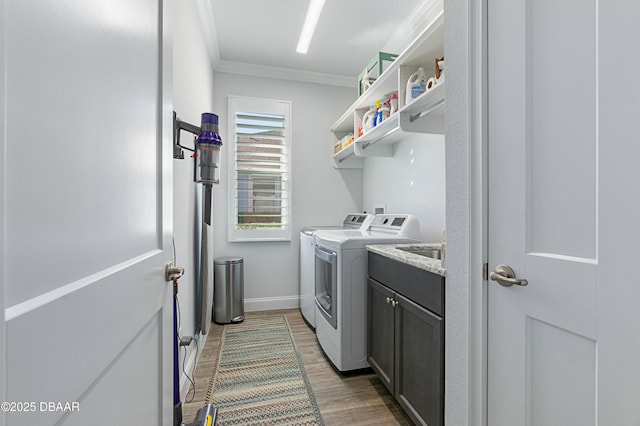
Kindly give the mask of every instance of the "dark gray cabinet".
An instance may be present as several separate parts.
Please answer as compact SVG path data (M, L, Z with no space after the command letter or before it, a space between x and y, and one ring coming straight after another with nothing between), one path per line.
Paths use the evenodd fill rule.
M369 278L367 289L367 308L368 324L367 355L369 363L389 391L393 394L394 374L394 363L395 310L390 302L394 298L395 293L386 287Z
M368 362L381 380L416 424L442 426L444 421L444 278L436 274L369 252L369 276L367 288Z

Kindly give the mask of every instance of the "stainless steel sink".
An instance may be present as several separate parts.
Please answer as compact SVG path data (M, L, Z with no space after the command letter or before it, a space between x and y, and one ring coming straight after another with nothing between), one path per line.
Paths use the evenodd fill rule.
M441 259L441 250L437 248L428 247L412 246L398 246L397 249L422 256L434 259Z

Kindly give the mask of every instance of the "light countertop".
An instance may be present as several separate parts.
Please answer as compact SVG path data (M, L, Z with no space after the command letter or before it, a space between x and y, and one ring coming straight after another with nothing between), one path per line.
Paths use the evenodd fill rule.
M446 276L446 271L440 259L434 259L424 256L399 249L396 247L417 248L434 248L441 249L443 244L437 243L415 243L413 244L389 244L367 245L367 249L372 252L398 261L407 264L426 270L444 277Z

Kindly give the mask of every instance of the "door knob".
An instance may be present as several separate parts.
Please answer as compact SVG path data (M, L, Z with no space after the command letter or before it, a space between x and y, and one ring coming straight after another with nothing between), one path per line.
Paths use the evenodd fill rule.
M184 272L184 268L183 267L175 266L171 262L167 262L165 266L165 278L167 282L172 281L174 281L183 276Z
M513 285L526 286L528 285L528 281L525 279L517 279L514 272L512 268L506 265L498 265L495 269L490 275L490 279L497 282L502 286L509 287Z

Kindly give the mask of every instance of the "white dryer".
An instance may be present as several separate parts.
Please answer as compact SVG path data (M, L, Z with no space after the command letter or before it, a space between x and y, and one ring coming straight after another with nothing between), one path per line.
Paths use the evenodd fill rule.
M299 262L300 270L300 310L308 324L315 328L316 324L315 316L316 312L314 299L315 295L315 287L314 283L315 277L314 271L315 265L315 255L314 250L315 244L314 235L321 230L344 230L348 229L352 230L367 229L374 216L370 214L362 213L348 214L340 225L336 225L306 226L302 228L300 235L300 258Z
M316 315L316 336L324 352L339 371L350 371L368 367L367 357L366 316L367 244L386 244L419 242L420 230L419 220L414 216L406 214L384 214L375 216L366 230L332 230L318 231L315 235L315 293Z

